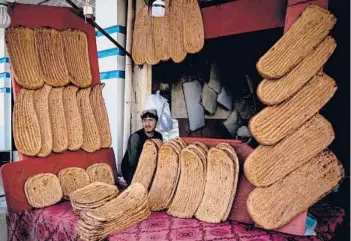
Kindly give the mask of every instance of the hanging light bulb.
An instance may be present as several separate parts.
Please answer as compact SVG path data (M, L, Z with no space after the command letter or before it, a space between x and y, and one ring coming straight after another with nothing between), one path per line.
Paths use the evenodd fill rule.
M86 0L86 2L84 6L83 7L83 13L85 17L85 19L88 18L92 18L94 15L94 11L93 6L90 2L90 0Z
M7 28L9 27L11 23L11 19L9 15L7 10L8 6L8 4L6 0L0 0L0 28Z
M161 0L157 0L153 2L152 7L152 16L155 17L163 17L165 14L165 3Z

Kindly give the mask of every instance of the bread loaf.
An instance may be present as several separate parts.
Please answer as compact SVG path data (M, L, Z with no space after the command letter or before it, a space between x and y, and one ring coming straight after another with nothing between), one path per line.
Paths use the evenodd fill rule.
M332 152L325 150L314 157L309 161L285 177L280 181L268 187L257 188L251 192L247 201L248 212L256 224L267 230L275 230L287 224L297 216L306 210L330 192L340 183L344 176L344 170L337 158Z
M55 174L49 173L44 173L42 174L38 174L34 176L30 177L26 180L24 189L28 202L32 207L37 208L41 208L53 205L60 201L62 199L63 195L59 180Z
M268 79L275 79L280 78L288 73L297 65L325 38L336 23L336 18L327 10L315 5L309 5L298 19L288 31L260 58L256 66L259 73L264 77Z
M250 120L249 125L250 132L259 143L263 145L274 145L288 135L291 134L319 111L332 97L336 91L337 88L334 80L325 74L323 73L318 74L301 89L297 94L287 101L275 106L270 106L265 108Z
M286 75L276 80L263 79L259 85L257 91L258 96L262 102L268 105L275 105L280 103L288 99L297 93L311 78L317 74L329 58L336 48L336 42L332 37L328 37L315 49L290 72Z
M18 94L16 100L14 104L13 117L13 130L14 140L17 150L22 153L26 155L33 156L37 155L40 151L42 147L41 135L39 121L36 112L34 104L33 96L34 92L33 90L21 89Z
M274 146L267 146L261 145L252 152L246 160L244 167L246 177L252 184L258 187L268 186L282 179L291 172L308 161L314 156L329 146L334 139L335 134L331 125L325 118L318 114L313 117L292 134L288 136Z

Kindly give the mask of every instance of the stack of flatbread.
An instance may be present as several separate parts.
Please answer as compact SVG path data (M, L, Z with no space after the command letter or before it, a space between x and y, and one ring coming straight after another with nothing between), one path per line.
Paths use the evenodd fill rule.
M70 194L76 190L86 186L91 182L87 173L84 169L76 167L69 167L71 168L66 168L60 171L58 175L63 192L64 198L68 199L70 198Z
M8 51L16 82L22 87L28 89L40 89L45 83L54 87L63 87L67 85L71 82L81 88L86 88L92 84L92 79L89 56L87 36L84 32L77 30L65 30L61 31L50 28L44 28L32 29L25 27L11 27L6 30L6 36Z
M97 85L92 88L80 89L72 84L65 87L52 87L45 83L41 88L34 90L30 90L22 88L18 94L14 108L14 120L13 124L15 145L21 153L31 156L47 157L52 151L61 153L67 150L77 150L81 148L89 152L95 151L101 148L108 148L111 144L111 136L107 113L105 105L102 94L102 85ZM95 110L99 108L100 112Z
M190 218L194 215L196 211L199 206L203 196L205 184L206 176L206 159L208 148L203 143L199 144L193 143L181 151L180 158L180 175L178 183L174 197L168 209L167 213L173 216L181 218Z
M90 87L92 83L87 37L84 32L76 30L67 30L61 31L50 28L31 29L26 27L12 27L6 30L6 37L9 55L16 82L22 87L15 104L14 111L14 124L13 124L15 144L17 148L21 153L31 156L47 157L53 151L59 153L69 150L77 150L81 148L89 153L102 148L108 148L112 142L108 117L104 100L102 95L103 83ZM74 85L68 85L71 81Z
M145 142L143 146L142 152L139 159L137 168L134 175L132 182L133 183L140 183L148 190L151 183L156 169L157 163L158 150L162 143L162 141L158 139L150 139Z
M148 197L148 203L151 210L156 211L167 210L167 214L180 218L191 218L194 216L200 220L213 223L218 223L227 219L236 193L239 174L239 161L235 151L228 143L220 143L214 148L209 149L207 145L198 141L194 141L188 146L182 138L176 138L165 143L160 147L158 151L156 172L154 177L149 177L149 179L153 179ZM146 163L137 165L142 165L146 167ZM148 158L149 161L154 159Z
M175 0L171 2L169 0L165 0L165 16L161 18L152 17L151 11L149 7L145 6L137 12L133 36L132 53L134 62L139 65L146 63L151 65L155 65L162 61L167 61L171 59L176 63L182 62L186 57L188 53L192 54L200 52L204 45L204 41L205 37L203 20L200 7L198 1L192 0L182 1L184 0Z
M58 202L63 198L67 199L71 199L74 210L79 211L91 208L95 208L103 205L103 204L116 197L119 192L116 186L113 172L111 167L105 163L97 163L90 166L86 170L76 167L71 167L63 169L57 175L50 173L37 174L28 178L25 184L25 193L29 204L33 207L40 208L56 204ZM75 199L72 201L71 197L73 193Z
M73 210L77 213L81 213L82 211L86 211L98 208L104 205L113 199L115 199L119 193L118 188L114 185L112 185L100 182L94 182L84 187L79 189L78 189L71 193L70 197Z
M147 192L143 185L139 183L134 183L116 198L110 201L101 207L87 211L82 211L80 214L80 218L78 222L78 234L82 240L90 241L101 240L106 237L111 233L126 228L139 222L148 217L151 213L147 203Z
M154 179L151 186L148 199L150 209L153 211L160 211L166 209L169 205L173 198L177 185L180 173L180 163L179 159L181 151L186 147L186 143L180 138L176 138L167 142L160 147L158 154L157 167Z
M333 142L335 136L332 126L325 118L318 113L323 106L332 98L337 88L334 80L320 70L337 47L334 39L328 35L337 20L329 11L314 5L309 5L296 22L283 36L257 63L257 68L261 75L265 78L259 85L257 93L262 102L269 105L249 121L250 132L261 145L247 158L244 168L247 179L257 187L250 195L247 203L248 211L254 221L260 226L266 229L276 229L282 227L323 197L337 186L344 176L343 168L335 155L330 151L325 149Z
M218 223L227 219L231 209L236 192L239 174L239 161L235 151L229 144L221 143L210 149L207 156L207 167L206 182L204 188L204 192L202 200L195 214L196 218L202 221L213 223Z

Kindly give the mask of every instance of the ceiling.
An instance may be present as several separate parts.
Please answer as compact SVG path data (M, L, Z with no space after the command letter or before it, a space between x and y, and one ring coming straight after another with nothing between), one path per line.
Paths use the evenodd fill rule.
M49 0L46 2L41 4L45 5L63 7L70 7L70 5L65 2L67 1L63 0ZM45 1L43 0L6 0L9 2L13 2L25 4L31 4L36 5L39 3ZM83 7L84 3L88 0L71 0L79 7ZM91 0L89 1L91 4L95 4L95 0Z

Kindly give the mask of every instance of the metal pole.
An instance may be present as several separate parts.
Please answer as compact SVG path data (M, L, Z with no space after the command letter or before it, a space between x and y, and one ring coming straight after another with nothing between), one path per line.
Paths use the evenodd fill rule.
M122 46L114 39L102 28L96 23L93 19L87 18L87 22L97 29L105 36L114 44L120 49L133 61L132 55ZM73 2L70 0L65 0L75 11L75 12L79 17L84 18L85 18L83 14L81 9Z

